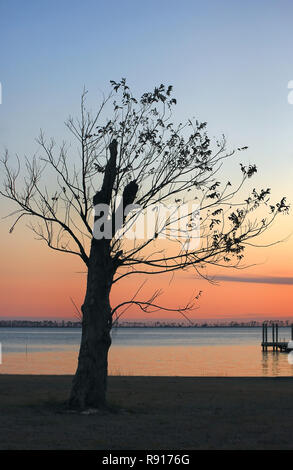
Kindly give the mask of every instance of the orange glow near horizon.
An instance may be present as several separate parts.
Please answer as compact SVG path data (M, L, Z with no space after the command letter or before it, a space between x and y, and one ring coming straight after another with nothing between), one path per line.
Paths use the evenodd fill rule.
M252 265L243 270L217 268L209 269L208 273L225 277L214 286L204 279L196 277L191 271L178 272L173 278L171 274L154 276L131 275L113 286L111 297L111 303L113 307L119 303L130 299L145 279L146 283L138 298L144 300L150 297L157 288L162 289L163 293L156 302L172 309L183 306L201 290L202 294L197 303L198 308L187 315L194 321L207 319L222 320L281 318L293 317L293 291L292 287L293 241L292 236L287 241L264 249L248 248L245 264ZM6 248L2 250L1 267L1 303L0 318L11 318L78 319L71 298L79 308L82 303L86 286L86 270L81 260L76 256L55 252L49 249L44 242L35 241L31 233L23 226L11 234L8 233L8 223L3 223L0 228L1 239ZM135 319L139 320L166 319L182 321L183 317L177 312L156 312L148 315L140 311L137 306L131 306L121 319L128 320ZM266 244L273 240L288 236L290 216L284 219L266 237ZM289 279L284 283L278 280L285 277ZM269 282L261 282L265 278L271 278ZM237 282L237 277L242 278L244 282Z

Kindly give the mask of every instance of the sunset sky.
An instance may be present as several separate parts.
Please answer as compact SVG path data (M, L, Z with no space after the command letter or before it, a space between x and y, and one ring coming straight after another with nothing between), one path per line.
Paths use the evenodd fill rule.
M126 77L133 91L140 94L161 83L172 84L178 103L173 113L177 121L194 117L208 122L208 135L216 139L225 133L229 148L247 146L249 150L227 163L225 178L235 181L240 177L239 162L258 165L258 173L252 182L255 187L272 189L273 201L285 196L290 204L293 200L293 101L288 84L293 78L293 36L292 25L293 5L290 0L228 1L166 0L142 2L128 0L122 1L30 0L26 1L1 1L0 18L2 104L0 108L0 153L7 148L12 155L17 153L21 161L39 152L35 140L41 128L60 143L70 137L63 123L69 115L78 115L81 93L85 85L88 90L90 104L98 103L109 89L109 81ZM221 269L213 270L217 284L213 285L188 273L149 279L141 294L146 297L159 285L165 291L160 301L172 308L186 303L194 292L202 291L197 310L190 314L191 319L242 319L293 318L293 212L280 217L263 241L268 244L280 239L285 241L267 248L253 248L247 251L246 265L254 264L245 270ZM74 308L70 299L81 306L85 289L85 268L77 257L50 251L43 242L36 241L23 222L9 235L10 219L1 219L0 224L1 245L0 250L0 318L74 318ZM113 306L132 297L141 281L136 275L114 287L111 297ZM0 198L0 217L5 217L14 207ZM150 319L133 308L124 318ZM183 319L177 314L164 313L159 318Z

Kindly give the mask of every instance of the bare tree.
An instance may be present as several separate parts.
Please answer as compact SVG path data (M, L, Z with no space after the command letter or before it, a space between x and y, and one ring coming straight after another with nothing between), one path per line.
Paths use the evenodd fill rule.
M133 298L111 307L109 297L112 286L124 278L138 273L144 277L190 269L203 276L202 268L210 265L240 267L246 245L254 244L254 239L268 229L278 215L288 211L285 198L276 204L269 203L270 189L253 190L248 196L242 196L244 184L257 170L255 165L240 165L241 175L239 183L235 187L228 181L220 182L218 178L224 161L246 147L227 152L225 138L212 143L206 134L206 123L189 121L176 125L171 121L172 109L176 102L172 95L172 87L162 85L136 99L132 94L124 79L118 82L111 81L111 90L94 115L86 110L86 91L81 98L81 117L77 120L69 118L66 125L78 142L80 153L76 165L65 143L59 149L53 140L47 140L42 132L39 137L40 156L25 160L25 175L18 160L17 170L10 167L8 151L4 154L2 161L5 177L0 194L14 202L17 210L11 214L15 217L11 232L22 217L30 218L29 225L33 232L52 249L79 256L87 268L87 289L82 309L82 335L77 370L74 378L69 402L71 407L80 408L105 406L108 362L108 351L111 344L110 332L113 324L129 306L134 304L147 313L164 307L158 303L159 289L148 299L139 299L140 287ZM144 232L142 237L126 237L151 209L152 215L152 234ZM186 305L175 309L184 315L195 307L198 294ZM53 192L46 183L46 171L54 174L56 185ZM159 215L159 209L171 205L173 210L163 220ZM196 205L182 215L179 208L193 201ZM254 216L255 212L261 210L261 218ZM104 117L111 111L111 119ZM128 210L135 204L137 210ZM191 243L196 239L196 247Z

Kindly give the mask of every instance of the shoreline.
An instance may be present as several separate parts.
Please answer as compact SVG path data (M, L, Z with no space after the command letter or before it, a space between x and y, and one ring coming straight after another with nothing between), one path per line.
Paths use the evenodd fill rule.
M69 394L72 379L71 375L18 375L0 374L0 450L35 449L86 449L90 450L183 449L195 450L200 449L292 449L291 427L293 418L293 377L184 377L110 376L108 382L108 400L110 405L116 407L117 413L101 413L92 415L72 414L63 414L61 410Z

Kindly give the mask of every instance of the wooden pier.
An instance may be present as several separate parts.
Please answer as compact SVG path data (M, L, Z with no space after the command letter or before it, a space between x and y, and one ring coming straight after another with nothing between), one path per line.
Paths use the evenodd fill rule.
M268 348L272 348L273 352L274 351L288 352L288 344L289 340L285 341L279 341L279 326L277 323L273 323L269 325L265 322L262 326L262 341L261 345L263 351L268 351ZM270 340L268 337L268 330L270 327L272 331L271 338ZM289 339L293 340L293 323L291 326L291 338Z

